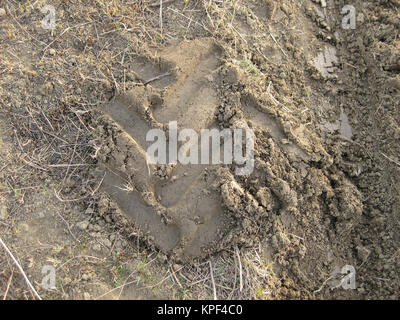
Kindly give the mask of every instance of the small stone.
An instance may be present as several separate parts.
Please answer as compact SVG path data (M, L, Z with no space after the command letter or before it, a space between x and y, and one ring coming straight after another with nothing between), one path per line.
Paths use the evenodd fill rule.
M357 246L357 254L359 259L364 262L366 261L370 254L370 250L362 246Z
M1 17L6 15L6 10L4 8L0 8L0 17Z
M78 228L78 229L82 230L82 231L87 229L89 225L89 221L85 220L83 221L82 221L76 224L76 225Z
M50 55L55 55L56 51L54 49L50 49L49 52Z
M210 82L214 82L212 81L214 80L212 75L211 74L204 77Z
M83 274L82 276L82 280L87 281L91 279L91 278L90 274Z

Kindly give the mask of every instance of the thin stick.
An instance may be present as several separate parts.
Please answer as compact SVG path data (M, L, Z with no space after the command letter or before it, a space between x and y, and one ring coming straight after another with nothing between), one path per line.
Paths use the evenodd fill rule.
M81 255L77 256L71 258L56 268L56 272L58 270L73 260L79 258L89 258L98 260L103 261L104 259L99 258L95 256Z
M160 0L160 7L159 16L160 22L160 26L161 36L163 32L163 21L162 17L163 5L163 0Z
M0 172L4 170L9 164L10 163L6 163L3 167L0 168Z
M143 83L145 84L143 85L147 85L147 84L156 80L158 80L170 75L170 73L168 72L161 74L152 78L151 78Z
M235 249L238 260L239 267L239 271L240 287L240 292L242 292L243 288L243 282L242 271L242 267L240 255L238 248L236 247Z
M88 195L87 195L83 197L75 199L62 199L58 194L56 190L54 188L54 192L57 199L62 202L73 202L82 200L87 198L88 197L90 196Z
M28 165L36 169L42 170L44 171L48 171L48 170L41 167L37 165L32 162L29 161L22 157L20 159Z
M180 12L170 7L169 6L167 10L170 10L179 15L189 20L190 20L192 19L186 16ZM203 29L211 34L212 34L214 33L210 31L210 30L200 23L196 21L194 21L195 23L196 24L203 28Z
M210 270L211 279L213 287L213 290L214 300L217 300L216 289L216 287L214 279L212 264L210 260L207 262L209 262Z
M173 277L176 281L178 285L182 288L183 288L183 287L176 275L174 270L173 267L170 267Z
M213 28L214 30L215 28L215 27L211 17L207 9L207 6L204 6L206 13L208 17ZM211 6L212 5L211 0L210 0L208 6Z
M285 56L286 57L288 58L287 54L286 54L279 44L275 38L272 34L273 33L269 32L271 37L273 40L277 45L280 50Z
M117 290L134 283L138 281L137 280L133 280L133 281L126 283L125 283L122 285L112 289L101 295L93 299L96 300L97 300Z
M176 1L177 0L168 0L161 2L165 5L169 4ZM158 2L156 3L150 4L149 7L157 7L161 5L162 4Z
M105 172L102 178L97 187L93 190L92 195L92 196L98 191L102 184L106 175L106 174Z
M139 271L140 270L136 270L132 272L131 272L124 282L124 286L126 284L131 276ZM125 287L123 286L122 286L118 296L118 299L116 300L120 300L120 298L123 292ZM151 263L157 259L157 257L153 259L144 265L143 268L144 268Z
M29 280L21 266L8 248L1 238L0 236L0 243L9 255L13 261L16 265L18 269L21 273L30 289L31 289L33 294L40 300L42 300L41 298Z
M382 152L381 153L386 159L395 164L399 166L400 166L400 163L397 161L393 159L392 159Z
M80 243L80 240L76 238L74 234L72 232L70 228L70 225L69 224L61 214L57 212L57 214L63 221L65 223L70 234L74 239L75 240L79 243Z
M92 196L98 191L102 184L104 180L106 174L104 174L102 179L101 180L98 185L92 193L80 198L76 199L62 199L59 195L55 189L54 190L55 195L59 201L64 202L70 202L79 201L84 199L90 196Z
M70 27L68 27L62 31L60 35L51 42L45 46L45 47L42 51L44 52L56 41L61 37L67 32L72 29L83 26L89 24L93 23L91 22L87 22L85 23L77 24L77 25Z
M6 300L10 285L13 277L13 273L14 273L12 269L12 272L7 284L7 287L5 293L3 297L3 300Z
M39 40L33 36L23 28L16 18L9 12L9 14L18 25L24 33L26 33L30 39L32 39L41 44L45 44L45 43ZM6 2L10 5L9 1Z
M319 293L325 286L328 282L330 280L334 278L334 276L332 275L329 277L324 281L319 289L314 291L314 293Z
M71 165L75 155L77 144L79 137L79 131L78 131L75 141L74 148L73 146L73 151L70 159L69 164L66 171L64 178L62 182L63 185L66 180L70 169L70 167Z
M122 285L112 289L109 291L95 298L94 300L97 300L107 295L112 292L129 285L134 283L138 281L137 280L133 280L133 281L126 283L125 283ZM173 275L172 274L170 271L166 271L169 272L169 275L156 284L151 286L141 287L137 289L140 290L150 288L154 288L158 286L164 282ZM177 271L179 271L184 267L182 267Z
M56 168L71 167L75 167L88 166L91 164L49 164L45 166L49 167Z
M120 91L119 88L118 83L117 83L115 78L112 72L113 71L109 71L111 72L112 79L113 79L116 90L116 94L118 95Z

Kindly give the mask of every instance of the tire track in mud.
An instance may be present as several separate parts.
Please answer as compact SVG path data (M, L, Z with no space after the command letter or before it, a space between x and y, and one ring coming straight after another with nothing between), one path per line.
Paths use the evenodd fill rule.
M215 176L213 168L205 165L179 165L163 166L169 172L164 176L157 176L157 167L147 164L146 151L150 144L145 139L148 131L153 128L165 128L168 121L177 121L180 128L190 128L198 132L203 128L208 128L213 125L215 109L217 105L216 92L205 77L218 67L218 47L210 41L197 41L193 43L185 43L169 51L163 52L163 60L174 66L175 70L170 69L171 74L175 72L174 80L164 93L150 86L135 88L128 93L118 98L104 110L111 121L121 130L122 134L116 137L117 150L112 150L110 159L104 161L107 173L103 186L120 207L154 242L162 251L169 252L174 249L186 256L193 257L202 255L202 248L218 238L219 231L224 229L226 219L223 214L220 196L212 189ZM131 181L133 191L123 191L126 181Z
M277 113L272 112L265 98L256 97L243 84L238 70L223 64L223 50L210 39L181 42L176 46L166 48L159 54L158 62L146 67L149 71L143 81L168 71L169 77L156 80L145 86L139 85L103 107L104 116L99 127L99 137L103 140L99 159L106 171L103 188L122 210L161 251L173 254L183 259L197 258L239 244L252 245L258 238L268 235L277 216L283 216L290 220L300 219L299 214L313 193L319 196L327 194L332 198L329 210L339 212L335 207L342 206L350 220L355 208L335 200L335 192L324 180L310 178L315 163L330 163L329 157L316 136L303 126L287 127ZM149 129L156 128L167 131L167 121L177 121L179 128L192 128L197 132L204 128L251 128L256 132L255 163L254 172L248 177L235 176L234 165L149 165L146 160L146 151L149 144L145 138ZM303 181L309 180L306 187L325 190L304 194ZM357 198L358 194L350 184L345 184L348 192ZM141 61L150 61L147 57L142 57ZM321 171L322 176L329 174Z
M363 213L360 223L354 227L354 232L336 245L343 251L348 250L354 251L353 258L358 264L357 268L359 297L376 298L391 298L398 297L398 286L399 278L396 272L399 266L398 249L399 237L395 227L399 218L399 202L398 191L399 181L395 166L385 156L393 157L400 152L398 141L399 137L398 128L399 119L398 106L400 78L398 72L400 62L397 37L399 25L399 2L393 1L380 2L368 1L355 1L353 4L357 17L363 16L362 22L358 18L356 30L340 31L340 40L337 46L342 66L339 75L341 82L340 94L336 98L338 108L344 106L351 115L350 119L355 132L354 143L349 145L338 163L342 170L348 174L362 193ZM333 6L337 11L345 5L345 1L332 1ZM376 283L378 277L387 279L383 285ZM339 22L341 16L333 15ZM360 169L354 171L355 163Z

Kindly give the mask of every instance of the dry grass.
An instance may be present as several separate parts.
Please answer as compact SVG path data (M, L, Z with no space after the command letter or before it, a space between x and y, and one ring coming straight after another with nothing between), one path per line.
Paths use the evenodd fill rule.
M2 77L0 114L11 123L5 133L15 144L15 155L4 159L12 162L0 186L0 193L12 201L7 204L11 211L18 205L29 201L30 193L45 189L51 185L58 200L66 205L92 203L96 198L96 193L101 179L92 177L89 173L96 164L97 143L92 120L96 107L110 99L114 94L127 90L138 81L130 69L130 65L136 56L175 38L195 34L210 35L229 42L231 49L245 53L250 51L247 41L235 26L235 17L257 20L256 16L238 1L218 2L210 1L196 2L188 1L171 6L165 5L161 8L155 3L147 1L89 1L83 6L78 1L53 1L56 11L56 29L52 31L42 29L40 23L43 15L40 11L45 1L21 2L5 0L6 17L2 22L0 72ZM212 270L207 262L174 270L171 266L166 276L178 290L175 299L212 298L214 289L219 299L264 298L262 278L266 276L259 257L253 255L252 250L240 253L243 271L239 273L239 262L235 252L225 253L212 259ZM30 298L29 292L25 289L16 270L7 259L2 259L1 288L9 288L1 294L7 299ZM54 260L60 271L82 260L73 257L71 262ZM73 238L79 242L70 227L70 217L57 215ZM126 262L121 262L113 268L114 279L120 277L118 270ZM5 227L5 233L12 233L12 225ZM171 26L171 18L178 27ZM147 286L158 285L156 281ZM124 284L129 283L129 276Z
M116 94L130 89L140 80L129 68L138 54L150 52L150 47L158 47L178 38L189 38L195 36L213 36L224 44L228 57L249 75L255 85L264 90L268 85L267 72L259 69L251 57L257 54L269 61L256 43L266 42L271 32L258 32L261 38L253 39L242 31L241 23L245 22L249 28L248 33L257 28L264 28L254 12L240 1L171 1L160 7L157 1L89 0L83 6L81 1L52 1L57 13L56 29L52 31L42 29L40 22L44 16L40 11L46 1L22 2L6 0L4 4L7 14L0 27L0 82L0 116L10 122L4 133L14 144L15 155L4 157L5 173L0 185L0 196L8 200L7 205L10 211L18 212L17 207L29 202L32 192L46 190L50 184L58 200L66 206L86 207L98 201L97 192L102 177L93 177L90 173L95 165L98 148L93 120L96 114L96 107L106 102ZM164 288L173 289L175 299L209 299L215 295L220 299L269 299L272 288L266 287L278 281L273 272L273 266L264 262L260 248L249 248L224 252L211 258L211 269L208 261L188 266L179 267L169 266L160 280L155 277L143 266L133 268L129 274L121 276L120 272L130 258L131 251L124 252L118 263L111 266L112 277L120 289L138 278L131 279L133 274L144 282L144 287L153 289ZM0 289L0 295L8 299L31 299L17 272L8 259L0 259ZM56 266L67 273L82 260L78 254L65 261L55 260ZM139 232L127 236L138 244L136 255L145 256L148 262L152 252L139 245ZM61 221L75 240L77 236L70 229L70 217L61 215ZM14 232L14 225L1 225L5 234L10 235ZM102 263L86 258L95 269ZM55 298L64 298L65 294L59 293ZM279 47L279 39L274 42Z

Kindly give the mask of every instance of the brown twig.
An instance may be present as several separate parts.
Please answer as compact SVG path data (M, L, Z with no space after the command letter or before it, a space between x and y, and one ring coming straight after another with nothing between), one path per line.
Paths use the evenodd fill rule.
M183 287L176 275L174 270L172 266L170 267L173 277L177 283L182 289Z
M57 212L57 214L63 221L66 225L69 232L74 239L75 240L79 243L80 243L80 240L76 238L76 237L72 232L70 228L70 225L69 224L61 214Z
M397 160L392 159L382 152L381 153L386 159L395 164L399 166L400 166L400 162L396 161Z
M144 82L144 85L148 85L147 84L156 80L158 80L170 75L170 73L168 72L161 74L150 79Z
M42 300L40 296L35 289L29 280L21 266L18 262L14 256L0 237L0 243L11 258L24 278L27 284L31 290L33 294L37 299Z
M177 0L165 0L165 1L153 3L154 4L149 4L148 7L158 7L158 6L170 4L176 1Z
M216 287L213 273L213 269L211 261L209 259L208 263L209 261L210 270L210 274L213 288L213 292L214 300L217 300Z
M239 267L239 271L240 287L240 291L241 293L243 289L243 285L242 268L241 260L240 256L239 249L236 247L235 249L238 260Z
M6 300L10 285L13 277L13 273L14 273L12 269L12 272L7 284L7 287L3 297L3 300Z

